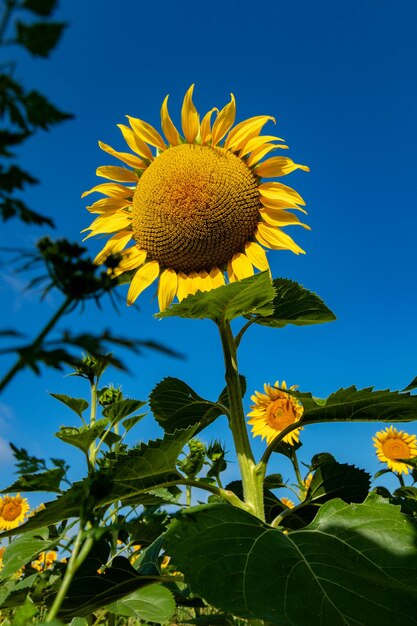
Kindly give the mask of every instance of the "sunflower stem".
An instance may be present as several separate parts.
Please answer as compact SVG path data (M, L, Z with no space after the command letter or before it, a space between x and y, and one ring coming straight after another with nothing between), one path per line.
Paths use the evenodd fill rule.
M293 447L291 450L291 459L296 477L300 488L301 489L303 488L304 484L301 474L297 456L296 451Z
M264 521L265 517L263 495L263 481L252 452L248 435L242 400L242 394L238 369L237 356L237 347L229 321L224 321L218 325L221 339L225 364L225 378L228 390L229 408L229 424L233 437L242 480L244 502L252 514Z

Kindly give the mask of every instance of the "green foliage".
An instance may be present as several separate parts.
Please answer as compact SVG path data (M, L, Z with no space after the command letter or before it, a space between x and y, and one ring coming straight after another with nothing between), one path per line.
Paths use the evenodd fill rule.
M50 395L58 400L64 404L77 414L78 416L82 418L82 413L89 407L89 403L85 399L81 398L76 398L63 394L50 393Z
M118 615L140 619L158 623L165 623L171 620L176 607L175 601L171 592L166 588L158 584L145 587L114 603L108 607L109 611Z
M53 549L56 544L56 540L51 541L48 537L48 529L42 528L33 533L29 533L16 539L8 545L3 556L4 567L0 572L0 581L4 580L19 569L23 567L29 562L35 559L40 552Z
M174 522L167 535L166 546L176 565L183 573L195 592L217 607L248 619L257 618L281 625L304 626L307 615L310 624L323 623L335 625L360 622L363 626L372 626L376 623L386 624L399 619L407 620L413 613L417 596L415 583L417 579L416 528L398 509L380 500L372 499L363 504L348 505L337 499L324 505L310 526L286 535L279 530L272 529L242 510L226 505L217 504L201 506L182 512Z
M275 296L275 291L268 272L263 272L242 280L228 284L207 292L199 292L186 298L181 302L173 305L164 311L156 315L156 317L163 318L175 316L193 319L210 319L219 324L232 320L243 315L256 314L264 316L272 315L273 309L272 302Z
M294 281L282 278L275 278L273 283L276 293L272 303L273 307L273 311L270 315L259 313L252 319L255 323L267 326L279 328L289 324L299 325L297 326L316 324L333 321L337 318L316 294L309 291Z
M103 418L91 425L85 426L79 428L62 426L59 431L55 435L61 440L80 449L85 453L88 453L90 447L96 439L102 436L107 429L109 423L109 419Z
M61 23L50 23L42 22L29 25L17 20L16 28L17 43L23 45L31 54L36 56L47 57L57 44L62 34L65 24Z

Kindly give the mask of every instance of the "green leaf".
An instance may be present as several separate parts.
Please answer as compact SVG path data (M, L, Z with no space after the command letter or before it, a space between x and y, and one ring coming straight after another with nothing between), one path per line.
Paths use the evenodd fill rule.
M282 278L273 279L273 285L276 290L276 295L273 301L273 312L269 314L258 313L254 320L255 323L272 327L282 327L288 324L293 324L298 326L316 324L334 321L336 317L318 296L314 293L309 291L297 283L291 280Z
M125 399L123 400L117 401L106 407L102 412L103 416L108 417L112 425L119 423L123 419L127 417L137 410L144 406L146 402L130 399Z
M196 427L195 434L197 434L225 412L223 407L228 407L228 392L226 386L222 391L217 402L212 402L204 399L195 392L189 385L177 378L167 377L157 384L150 394L149 403L155 419L166 432L173 432L178 429ZM242 395L246 392L246 379L240 375L240 380Z
M58 400L63 403L73 411L80 417L82 418L82 413L89 407L89 403L85 399L79 398L75 398L64 394L60 394L50 393L50 395Z
M46 528L41 528L34 533L28 534L18 538L8 545L3 555L3 567L0 572L0 581L4 580L29 562L35 559L40 552L49 550L53 548L56 542L52 542L47 538L48 532Z
M60 38L65 25L64 23L52 23L42 22L34 23L29 25L19 21L16 23L17 39L18 43L22 44L31 54L38 56L47 57L52 50L57 44Z
M262 272L245 279L219 287L207 292L199 292L186 298L162 312L157 314L156 317L163 318L175 316L194 319L210 319L218 323L225 321L230 321L240 316L257 314L265 316L272 314L273 310L272 302L275 296L275 292L268 272Z
M32 474L25 474L21 476L11 485L5 489L1 489L0 493L21 492L34 492L38 491L47 492L61 492L60 486L61 481L65 474L65 469L61 468L53 469L44 472Z
M314 398L308 393L300 393L286 390L301 401L304 407L304 413L302 417L302 423L314 423L332 421L363 421L402 422L417 420L417 396L413 396L408 393L388 390L375 390L371 387L359 390L354 386L345 389L341 389L332 394L325 401Z
M417 376L416 376L403 391L409 391L413 390L417 388Z
M126 432L128 432L147 415L147 413L143 413L131 417L126 419L122 422L122 425Z
M29 599L25 599L24 603L17 609L10 623L11 626L26 626L32 622L32 618L37 615L39 611L37 607Z
M154 584L143 588L107 607L109 611L118 615L140 619L158 623L165 623L171 620L176 608L175 601L171 592L166 588L159 584Z
M62 426L60 430L54 435L63 441L80 449L85 453L87 453L90 447L95 440L103 435L108 425L108 418L103 418L91 425L84 426L80 428Z
M235 507L218 504L196 507L183 512L172 524L168 532L166 548L176 566L182 571L193 592L200 595L213 606L247 619L263 619L281 626L298 626L326 624L337 626L406 623L415 612L417 597L417 568L416 527L399 509L376 497L363 504L349 506L340 500L333 500L322 507L312 524L305 529L285 534L264 524L258 519Z

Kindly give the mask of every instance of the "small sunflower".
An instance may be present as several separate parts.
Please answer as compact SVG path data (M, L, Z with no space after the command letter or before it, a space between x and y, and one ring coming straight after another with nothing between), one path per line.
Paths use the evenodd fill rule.
M57 559L57 551L49 551L47 552L41 552L36 560L31 562L32 567L38 571L43 571L52 568L53 564Z
M408 459L417 456L417 437L414 435L410 435L403 431L398 431L395 427L391 426L383 430L377 432L373 438L375 448L379 460L387 464L388 468L395 472L409 474L409 466L404 462L399 461L398 459Z
M285 505L286 507L291 509L295 506L294 502L290 499L286 497L281 497L283 498L280 498L281 503Z
M0 499L0 530L10 530L17 527L21 522L25 521L26 516L30 508L29 504L26 498L22 498L19 493L15 496L9 496L7 495Z
M264 385L265 394L257 391L251 398L255 404L251 406L252 410L247 416L252 418L248 422L252 427L252 432L253 436L261 435L262 439L265 439L269 445L277 435L288 426L298 421L301 417L304 411L300 402L294 397L282 390L287 389L286 382L283 380L281 386L277 380L273 387L268 383ZM299 434L302 428L297 428L284 437L283 441L291 445L299 442ZM296 385L290 387L291 390L297 389Z
M128 306L132 304L143 290L159 277L158 292L159 309L164 310L176 297L180 300L199 291L208 291L225 283L225 271L230 282L254 275L254 267L262 271L270 269L264 248L290 250L296 254L305 253L282 228L291 225L299 225L309 229L289 209L305 212L303 199L295 190L279 182L261 182L261 178L275 178L287 175L297 169L309 171L307 166L297 164L287 157L277 156L263 160L265 156L275 150L288 148L279 137L260 134L264 125L275 118L266 115L249 118L234 126L236 107L234 98L221 110L213 108L201 120L192 100L194 84L186 92L182 107L182 135L172 122L167 106L168 96L164 99L161 110L161 126L166 139L151 125L139 119L127 116L129 125L118 125L131 152L119 152L99 141L102 150L124 163L128 167L104 166L97 168L97 175L110 181L97 185L82 195L98 192L105 196L86 208L98 216L86 230L91 231L87 238L96 235L112 235L95 259L95 264L102 264L110 254L121 254L121 259L114 275L134 271L127 297Z

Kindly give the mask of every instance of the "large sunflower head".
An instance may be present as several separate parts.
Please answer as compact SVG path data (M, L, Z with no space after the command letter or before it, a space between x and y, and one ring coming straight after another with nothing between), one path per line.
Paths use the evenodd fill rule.
M7 495L0 499L0 530L10 530L17 527L20 523L24 521L30 508L29 504L26 498L22 498L19 493L15 496L9 496Z
M248 415L251 419L247 421L252 427L252 432L253 436L259 435L270 444L278 434L290 425L295 423L300 419L303 414L304 410L300 402L293 396L282 390L287 389L285 381L282 381L281 386L277 380L275 385L265 384L264 387L265 394L257 391L251 398L255 403L251 406L252 410ZM283 442L293 445L299 442L299 434L302 428L296 428L283 438ZM294 390L297 386L293 386L289 389Z
M414 435L410 435L403 431L398 431L395 427L391 426L383 430L377 432L373 438L375 448L379 460L387 464L388 468L397 473L409 474L409 465L399 460L400 459L406 460L417 456L417 437Z
M271 151L287 149L279 137L260 134L263 126L273 118L269 116L252 117L234 126L236 108L234 96L222 110L212 109L201 119L192 101L193 85L185 95L182 107L182 135L174 125L168 112L166 96L161 109L161 125L165 138L147 122L128 116L129 126L120 124L119 128L131 152L118 152L100 141L101 149L120 160L127 167L105 166L97 168L97 175L110 181L97 185L82 195L98 192L104 196L88 207L89 212L99 215L86 230L91 230L90 235L112 235L94 261L101 265L110 254L121 254L121 260L116 270L115 275L133 271L127 298L128 305L132 304L141 292L159 277L158 292L159 307L163 311L176 296L180 300L198 290L207 291L225 283L225 274L231 282L253 275L254 269L265 270L269 268L264 248L290 250L297 254L304 252L282 228L291 225L300 225L307 228L290 209L305 212L303 199L295 190L279 182L263 182L261 178L278 178L300 168L308 171L308 167L297 164L287 157L277 156L263 160Z

